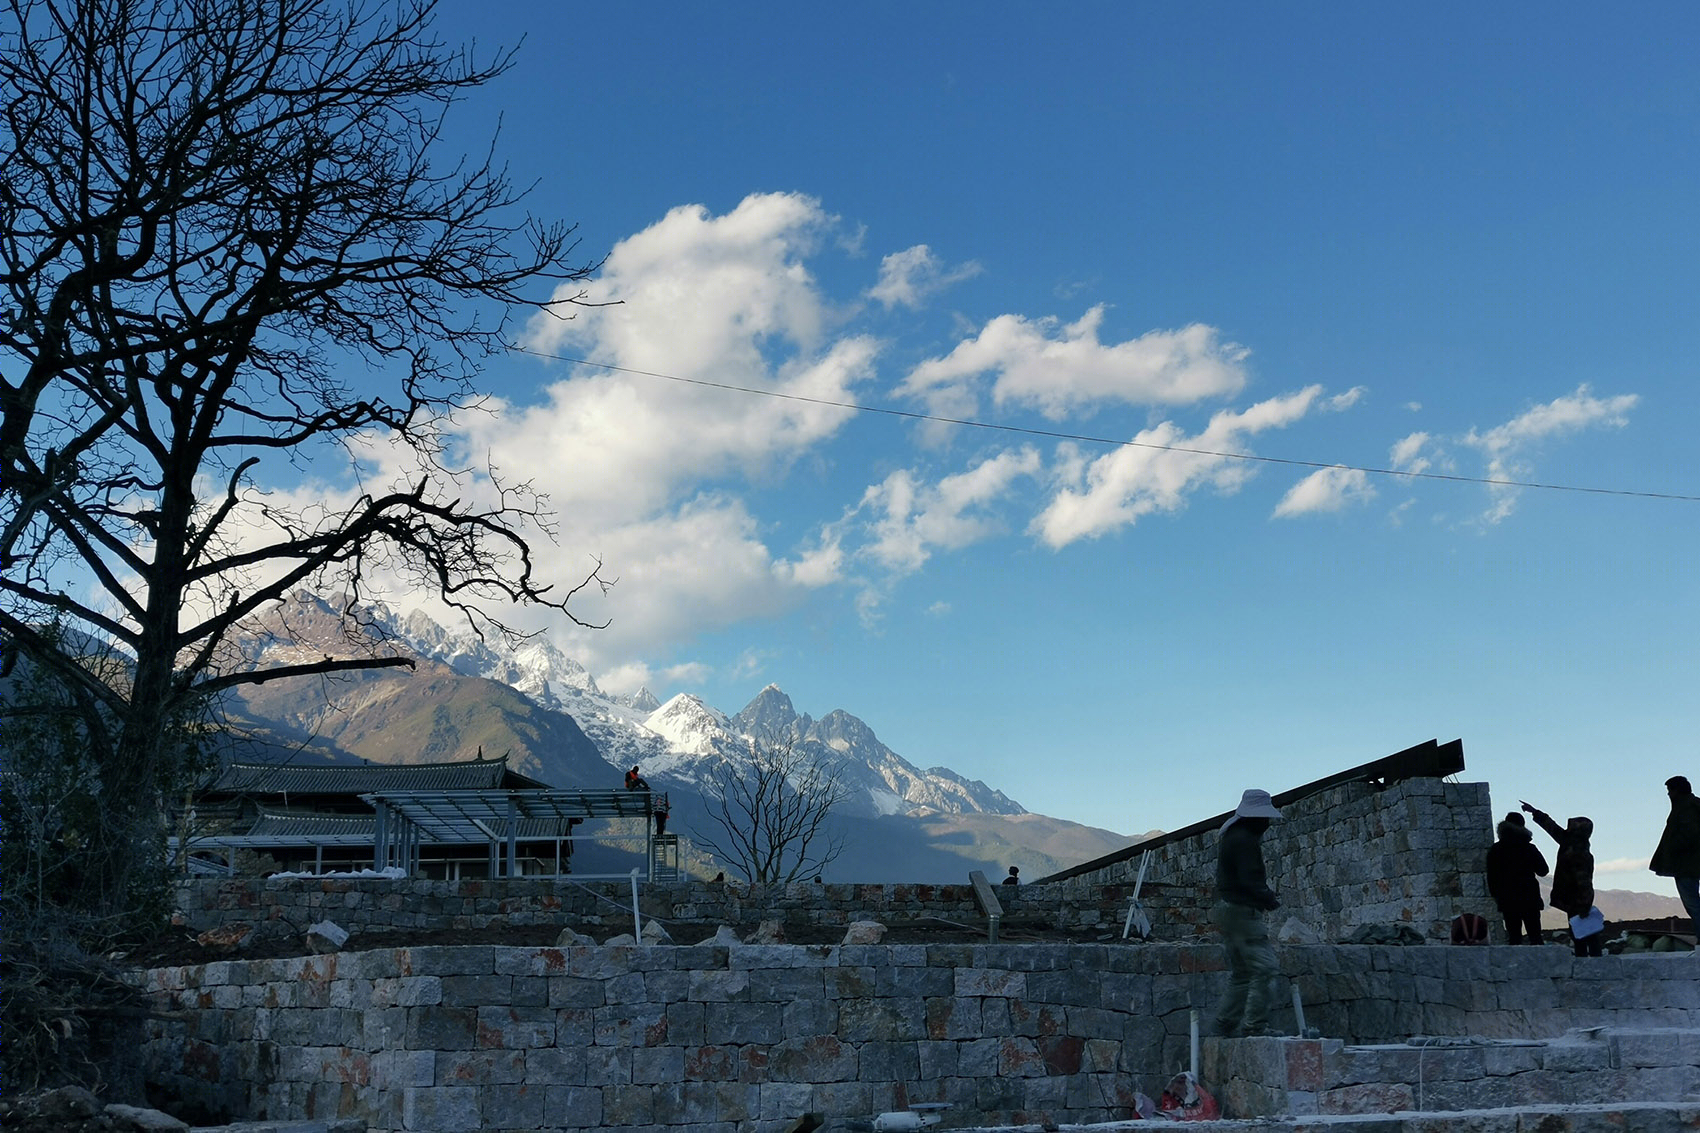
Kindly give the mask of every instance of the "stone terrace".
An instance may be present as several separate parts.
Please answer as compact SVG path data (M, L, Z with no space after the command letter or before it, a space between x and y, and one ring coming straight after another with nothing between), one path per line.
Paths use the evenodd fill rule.
M1224 981L1220 949L1209 945L1017 945L457 947L386 950L267 961L235 961L146 972L143 986L158 1009L177 1017L153 1023L147 1050L151 1080L218 1113L265 1119L360 1117L372 1130L617 1128L684 1131L779 1130L804 1112L862 1118L922 1101L952 1102L953 1125L1109 1121L1130 1117L1134 1089L1154 1096L1187 1059L1189 1007L1211 1003ZM1284 968L1307 992L1307 1020L1337 1038L1321 1042L1221 1043L1244 1053L1215 1052L1231 1113L1317 1112L1351 1095L1352 1077L1385 1074L1381 1087L1415 1087L1404 1061L1426 1064L1436 1099L1461 1053L1449 1049L1378 1055L1367 1050L1437 1033L1555 1041L1575 1027L1615 1027L1621 1032L1700 1032L1700 982L1690 953L1576 960L1564 949L1296 945L1280 949ZM1567 1048L1557 1043L1528 1071L1555 1071ZM1531 1057L1508 1043L1480 1047L1503 1061ZM1667 1085L1693 1093L1693 1080L1670 1078ZM1641 1087L1624 1078L1602 1089Z

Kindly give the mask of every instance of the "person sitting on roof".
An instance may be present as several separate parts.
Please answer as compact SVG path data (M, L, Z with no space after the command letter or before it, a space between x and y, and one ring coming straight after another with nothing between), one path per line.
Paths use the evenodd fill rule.
M652 790L649 785L639 773L639 766L635 765L625 774L625 786L627 790L644 791Z

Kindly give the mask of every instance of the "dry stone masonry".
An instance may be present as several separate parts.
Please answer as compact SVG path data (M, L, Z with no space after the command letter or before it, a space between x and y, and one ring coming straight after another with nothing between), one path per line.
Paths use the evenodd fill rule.
M360 1117L373 1130L629 1128L703 1133L780 1129L806 1112L862 1118L922 1101L949 1101L966 1124L1109 1121L1130 1116L1134 1089L1154 1095L1187 1060L1189 1007L1212 1002L1224 979L1219 948L1188 945L1029 945L463 947L402 949L203 965L146 972L144 989L167 1019L154 1022L148 1045L150 1080L207 1110L258 1119ZM1399 1043L1436 1033L1550 1040L1578 1027L1700 1029L1700 982L1688 953L1578 960L1562 949L1365 946L1282 947L1283 970L1306 993L1306 1018L1341 1045Z

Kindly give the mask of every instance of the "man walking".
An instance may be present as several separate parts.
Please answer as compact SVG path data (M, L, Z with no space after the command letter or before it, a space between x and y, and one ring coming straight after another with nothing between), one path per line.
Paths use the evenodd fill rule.
M1665 782L1671 803L1671 810L1664 831L1650 862L1650 867L1657 875L1673 877L1696 936L1700 939L1700 801L1694 794L1689 779L1678 774Z
M1217 1009L1213 1031L1220 1036L1269 1035L1270 979L1279 969L1263 914L1280 906L1267 881L1260 840L1272 820L1282 816L1267 791L1247 789L1238 806L1221 830L1213 919L1222 934L1230 969L1229 985Z

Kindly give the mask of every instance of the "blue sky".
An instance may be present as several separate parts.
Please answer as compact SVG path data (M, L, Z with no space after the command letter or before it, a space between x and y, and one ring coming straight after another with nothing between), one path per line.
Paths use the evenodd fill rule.
M596 634L543 625L614 691L692 692L732 712L773 681L813 716L844 707L907 759L986 780L1035 811L1126 832L1181 825L1230 807L1247 785L1277 791L1430 738L1464 738L1469 780L1489 780L1500 812L1525 798L1557 815L1591 814L1603 886L1668 890L1644 868L1666 811L1662 779L1697 767L1700 502L1377 475L1374 468L1698 496L1700 200L1700 7L1663 3L1610 12L1581 6L1139 5L598 6L448 2L439 25L446 40L523 46L515 71L456 110L447 141L478 149L494 128L535 213L579 223L586 258L608 258L590 293L622 304L526 329L533 352L494 359L484 377L494 413L465 422L464 447L551 491L563 581L599 557L619 585L579 609L612 625ZM834 407L831 402L982 422L980 429Z

